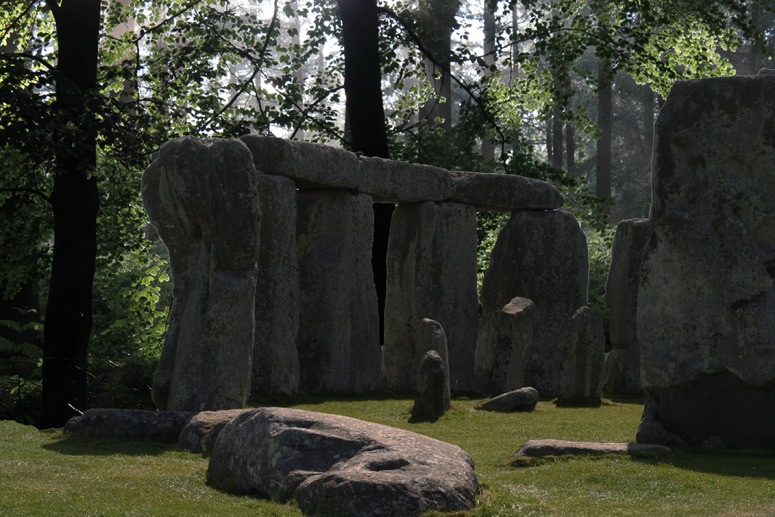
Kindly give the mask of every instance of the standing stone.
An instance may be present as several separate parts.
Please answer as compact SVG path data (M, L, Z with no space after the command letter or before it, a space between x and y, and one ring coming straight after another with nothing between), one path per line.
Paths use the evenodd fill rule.
M435 421L442 416L448 407L445 401L445 392L449 385L443 358L435 350L429 350L423 357L418 370L415 401L411 414L411 421Z
M424 357L428 351L434 351L440 356L445 374L442 396L443 394L443 406L445 410L451 409L451 394L449 378L449 358L448 349L445 332L441 324L428 318L424 318L418 322L416 329L416 334L418 337L417 345L418 345L417 355Z
M490 264L485 274L481 290L482 320L493 318L514 296L531 299L536 307L533 329L533 342L524 380L525 384L535 387L545 397L555 397L559 394L561 367L568 350L571 318L576 310L587 303L588 273L588 259L586 239L574 216L565 210L548 211L519 211L513 213L508 223L501 231L491 253Z
M477 327L476 270L476 249L477 243L475 210L470 206L450 203L422 202L424 203L398 205L393 215L388 248L388 276L385 315L385 332L382 362L385 387L398 391L409 391L414 388L416 367L424 352L415 322L425 316L441 323L446 333L449 357L451 387L453 391L470 391L474 389L474 357Z
M603 321L601 316L591 308L585 306L578 309L574 314L571 321L570 346L562 365L560 381L560 391L558 397L558 404L574 404L599 405L601 401L601 393L605 360L605 338Z
M377 389L380 378L380 356L377 300L371 265L371 249L373 237L372 197L363 194L355 195L342 191L321 190L317 191L299 191L297 197L298 208L297 235L301 298L298 346L301 375L301 389L314 393L323 391L360 392Z
M250 391L251 364L254 336L254 307L261 214L252 157L247 148L238 140L200 140L187 137L170 141L161 148L158 157L145 172L143 178L144 206L170 253L173 302L164 348L153 381L154 401L160 409L197 411L243 407Z
M255 339L253 359L252 395L259 396L276 394L289 395L299 390L300 368L296 342L299 330L299 275L296 236L296 187L294 182L287 178L260 174L258 178L259 195L262 211L260 248L255 306Z
M637 307L637 335L641 350L641 378L644 390L656 409L651 412L668 431L697 446L709 440L732 447L775 447L775 328L775 141L775 76L719 78L677 82L658 117L654 151L651 220L653 230L642 262Z
M524 386L524 374L532 346L535 305L532 301L525 298L515 297L498 312L488 314L480 319L480 323L475 360L476 385L479 392L492 396L515 390Z
M612 395L625 395L634 396L642 393L640 385L640 349L637 339L636 315L640 269L646 245L651 234L649 221L645 219L622 220L617 226L612 248L612 262L606 285L605 297L610 316L610 338L612 349L606 362L603 392Z

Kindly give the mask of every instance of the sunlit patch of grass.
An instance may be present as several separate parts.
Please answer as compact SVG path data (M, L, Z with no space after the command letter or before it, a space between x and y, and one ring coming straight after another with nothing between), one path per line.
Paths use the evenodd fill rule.
M286 400L286 406L349 416L418 432L463 447L474 459L481 486L477 508L457 515L484 517L497 516L642 516L665 515L745 517L775 515L775 453L698 453L678 452L672 456L654 459L634 459L618 456L544 458L539 460L516 460L512 454L527 440L546 438L591 441L633 441L643 406L637 401L610 401L597 408L558 408L549 401L541 401L533 413L497 414L474 409L481 399L458 398L453 401L453 409L435 423L408 423L412 399L385 397L377 399L327 399ZM175 450L174 445L149 441L67 438L56 432L43 432L11 422L0 422L0 515L206 516L211 515L290 516L301 515L294 503L283 505L251 497L229 495L205 485L206 458Z

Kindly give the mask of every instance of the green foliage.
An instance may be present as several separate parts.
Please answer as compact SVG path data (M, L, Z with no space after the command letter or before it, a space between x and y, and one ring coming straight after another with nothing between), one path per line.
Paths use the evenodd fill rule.
M39 344L31 343L29 337L40 334L41 326L38 322L21 322L17 320L0 320L0 420L9 419L15 419L25 423L31 423L37 421L39 410L39 402L41 390L41 380L42 350Z

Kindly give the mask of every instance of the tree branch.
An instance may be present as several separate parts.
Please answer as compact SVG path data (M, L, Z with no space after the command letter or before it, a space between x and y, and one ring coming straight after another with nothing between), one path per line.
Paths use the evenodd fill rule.
M461 87L474 101L478 105L487 121L498 134L501 144L501 152L505 153L505 137L496 121L483 101L475 94L470 86L452 72L447 64L441 62L424 44L422 40L410 25L410 23L392 10L385 7L378 6L378 12L386 15L394 20L404 29L411 40L415 43L422 54L436 66L440 68L445 72L449 73L451 79Z
M51 206L51 198L42 192L36 189L26 188L0 188L0 192L6 192L14 194L23 194L32 195L42 200Z
M5 39L7 35L11 32L18 23L25 15L29 13L29 12L38 0L30 0L28 4L24 10L6 27L1 37L0 35L0 40Z

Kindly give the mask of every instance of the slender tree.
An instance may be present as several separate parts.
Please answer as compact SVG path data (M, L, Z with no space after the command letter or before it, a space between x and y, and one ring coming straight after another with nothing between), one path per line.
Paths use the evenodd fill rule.
M351 137L352 149L367 156L389 157L388 141L382 93L378 31L379 23L376 0L338 0L344 47L346 108ZM380 341L384 335L384 314L387 273L387 247L391 220L394 206L390 204L374 204L374 237L372 253L372 266L377 293L380 318Z
M56 111L61 129L55 158L55 176L51 202L53 212L55 237L50 288L44 328L43 389L40 427L59 427L85 407L88 342L92 324L92 293L96 252L96 224L98 209L97 183L93 175L96 165L96 124L91 115L89 104L97 85L97 63L100 17L100 0L48 0L47 4L55 19L57 34Z

